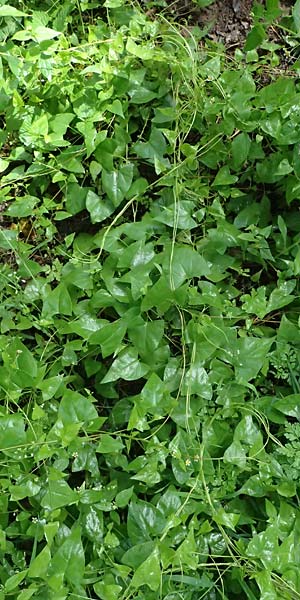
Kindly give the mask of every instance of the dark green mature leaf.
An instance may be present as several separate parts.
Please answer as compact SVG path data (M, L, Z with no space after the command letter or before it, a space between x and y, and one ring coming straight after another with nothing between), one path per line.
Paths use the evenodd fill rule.
M232 151L233 165L235 169L240 168L245 162L247 160L251 144L250 138L248 134L243 132L234 138L232 142Z
M103 358L115 353L115 352L119 350L122 341L126 332L127 326L125 321L121 319L103 326L100 330L96 331L90 336L89 340L90 344L96 344L101 346L101 350Z
M62 574L65 580L72 586L77 586L81 584L85 568L85 562L84 551L81 539L81 527L75 526L70 534L62 544L53 557L50 564L49 571L49 576L53 578L59 576L57 575Z
M241 383L246 383L256 377L263 365L269 350L273 342L272 338L261 339L252 337L243 337L237 341L233 363L235 370L237 381Z
M133 545L141 543L141 540L147 541L151 541L152 536L154 536L162 532L165 524L165 519L158 509L153 504L139 500L134 500L129 504L127 525L128 533L130 540Z
M174 289L178 288L186 279L190 279L194 277L201 277L210 274L210 267L206 260L196 251L189 247L183 247L177 246L169 257L166 255L164 263L166 272L169 278L171 288L174 287Z
M133 587L137 588L141 587L145 585L149 587L152 591L157 591L160 585L161 581L161 573L159 557L159 552L158 548L155 548L145 561L138 567L133 576L132 583Z
M0 449L2 450L12 448L16 448L25 444L26 440L25 426L23 418L21 414L12 414L5 416L0 416Z
M227 51L206 43L207 30L194 28L189 37L177 24L149 16L141 5L123 0L105 0L103 11L96 1L25 2L27 15L2 1L0 5L0 249L0 449L3 455L0 468L0 598L58 600L96 597L105 600L208 599L287 600L300 594L297 547L300 512L297 504L300 437L299 237L300 221L299 84L289 71L297 72L298 0L287 17L279 13L277 0L253 4L253 28L246 41L246 56L235 46L234 60L227 60ZM270 39L274 23L282 35Z
M169 162L164 156L167 148L167 144L165 139L163 135L160 130L156 128L152 128L151 135L150 133L149 141L145 142L137 142L133 148L138 156L139 157L147 160L151 163L155 165L155 169L158 174L162 172L165 168L169 166Z
M41 500L41 506L49 511L53 511L61 507L76 503L78 500L78 493L70 488L70 487L65 481L61 480L52 480L54 481L49 481L48 490Z
M71 297L67 288L63 283L59 283L55 289L49 290L43 302L43 308L42 313L44 318L48 318L53 316L57 314L61 314L69 316L72 314L72 302Z
M101 222L108 218L112 213L114 209L113 205L109 202L105 201L97 194L90 189L87 193L85 202L87 210L90 214L92 223L96 223Z
M64 395L60 403L58 413L58 417L64 425L75 423L87 424L91 421L97 418L98 414L92 403L91 399L71 390L67 390Z
M213 182L214 187L215 186L224 186L234 184L238 179L238 177L234 175L231 175L229 168L227 166L223 166L218 172Z
M119 205L124 199L131 186L132 181L133 177L133 164L129 164L122 167L118 170L116 170L109 172L104 169L102 172L102 183L103 189L112 203L115 208L119 206Z
M120 353L118 357L114 361L111 366L109 370L103 379L102 383L112 382L118 379L123 379L129 381L133 381L142 377L147 373L149 369L147 365L140 361L136 349L132 347L128 347Z

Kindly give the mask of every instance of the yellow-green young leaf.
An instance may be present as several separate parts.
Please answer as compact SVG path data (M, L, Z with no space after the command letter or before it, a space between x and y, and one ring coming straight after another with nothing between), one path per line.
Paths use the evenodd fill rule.
M126 46L126 51L143 60L153 60L153 48L148 48L144 46L136 44L132 39L133 38L128 38Z
M98 597L102 600L116 600L120 598L120 594L122 590L122 587L116 584L107 584L103 582L99 582L94 585L94 590Z
M25 14L24 12L19 10L14 7L7 4L4 4L6 5L0 7L0 18L5 17L19 17L28 16L26 12Z
M36 577L40 578L44 578L47 573L48 568L51 558L51 554L50 549L47 544L43 549L35 558L31 563L29 567L28 573L29 577L36 578Z
M219 525L224 525L225 527L229 527L230 529L235 530L235 528L240 518L240 515L236 513L232 513L226 512L221 506L213 515L213 520Z
M22 590L18 596L17 595L17 600L30 600L31 597L37 592L39 584L31 584L29 588Z
M6 593L9 593L16 589L26 576L28 572L28 569L27 569L13 575L6 580L4 588Z
M115 99L109 106L108 104L107 110L112 113L122 117L123 119L124 117L124 115L122 105L120 101L121 100Z
M61 35L63 33L41 25L37 25L32 27L32 38L34 39L39 43L45 41L50 40Z
M263 570L265 571L260 571L255 574L255 579L259 587L260 591L260 596L261 600L280 600L280 597L275 590L274 586L274 582L272 580L272 573L268 570Z
M158 590L161 582L161 571L160 566L159 553L158 548L155 548L148 558L139 566L133 576L132 581L132 587L138 588L146 585L153 591Z
M10 163L9 161L4 159L0 158L0 173L4 172L6 170Z

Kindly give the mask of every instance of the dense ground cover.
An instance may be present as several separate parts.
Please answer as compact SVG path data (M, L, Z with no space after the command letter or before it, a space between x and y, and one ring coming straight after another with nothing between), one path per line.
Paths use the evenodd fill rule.
M0 599L23 600L35 599L168 600L290 600L300 598L299 554L300 394L299 276L300 272L300 113L297 53L300 24L298 1L292 14L279 22L277 2L268 2L267 11L258 7L246 48L226 54L223 47L203 38L199 28L189 28L122 0L7 3L0 1L0 291L0 397L1 494L0 499Z

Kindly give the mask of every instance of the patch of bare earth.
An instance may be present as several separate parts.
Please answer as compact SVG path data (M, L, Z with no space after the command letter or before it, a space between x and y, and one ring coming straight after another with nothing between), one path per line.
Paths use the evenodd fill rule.
M209 30L208 37L218 42L223 42L227 47L231 46L242 45L251 27L251 11L254 0L217 0L216 2L201 11L198 23L200 27L205 27L209 26Z

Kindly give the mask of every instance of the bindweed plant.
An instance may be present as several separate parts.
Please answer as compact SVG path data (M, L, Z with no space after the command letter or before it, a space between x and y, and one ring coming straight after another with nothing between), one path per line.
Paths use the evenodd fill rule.
M300 256L299 65L292 63L288 77L279 60L282 45L265 45L262 56L253 48L227 56L224 49L210 41L198 43L197 32L167 21L123 0L5 3L0 2L0 296L0 447L1 451L0 542L0 599L25 600L67 599L136 600L276 600L300 598L298 543L300 514L298 505L300 376L299 293Z

